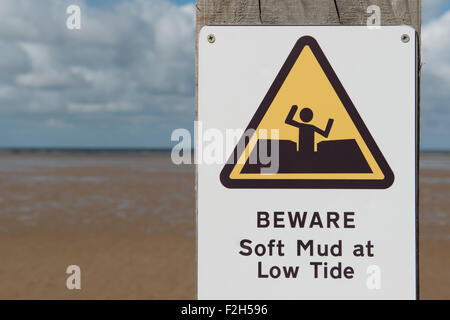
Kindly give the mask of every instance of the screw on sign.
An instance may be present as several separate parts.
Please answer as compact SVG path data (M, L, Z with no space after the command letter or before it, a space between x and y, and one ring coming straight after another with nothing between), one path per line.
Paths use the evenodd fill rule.
M213 34L209 34L207 37L208 42L210 43L214 43L215 41L215 36Z

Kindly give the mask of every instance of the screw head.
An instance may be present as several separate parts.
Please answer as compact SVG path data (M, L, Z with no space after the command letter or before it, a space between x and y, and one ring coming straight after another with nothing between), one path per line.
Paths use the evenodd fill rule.
M401 37L401 41L405 43L408 43L410 40L410 36L406 34L403 34Z
M215 36L213 34L209 34L207 37L208 42L210 43L214 43L215 41Z

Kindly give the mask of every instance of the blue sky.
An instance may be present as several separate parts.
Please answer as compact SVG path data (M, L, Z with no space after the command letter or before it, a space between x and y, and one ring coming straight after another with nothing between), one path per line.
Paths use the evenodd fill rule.
M450 1L446 0L423 0L422 49L422 63L423 63L421 79L421 149L437 149L450 150L450 38Z
M192 129L195 116L194 64L195 60L195 7L193 1L181 0L11 0L0 0L0 50L2 57L0 64L0 147L169 147L174 144L170 141L171 130L182 127ZM423 0L422 50L423 56L422 85L421 149L450 149L450 0ZM65 27L66 14L65 10L69 4L79 4L82 9L82 30L70 31Z

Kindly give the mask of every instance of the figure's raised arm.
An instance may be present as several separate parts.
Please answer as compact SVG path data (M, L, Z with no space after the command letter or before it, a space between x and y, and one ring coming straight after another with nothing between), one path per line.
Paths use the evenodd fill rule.
M315 127L315 131L325 137L328 137L329 134L334 121L333 119L329 119L325 130L321 130L320 128Z
M293 105L285 121L285 123L296 127L299 127L299 125L302 124L294 120L293 119L298 109L298 107L297 105Z

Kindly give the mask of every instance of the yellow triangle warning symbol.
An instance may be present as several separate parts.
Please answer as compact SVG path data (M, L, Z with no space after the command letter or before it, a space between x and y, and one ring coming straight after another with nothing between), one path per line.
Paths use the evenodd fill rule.
M338 188L381 189L390 187L395 179L392 171L316 40L308 35L298 40L281 69L221 173L219 178L226 188L316 188L333 189ZM270 154L270 165L266 160Z

